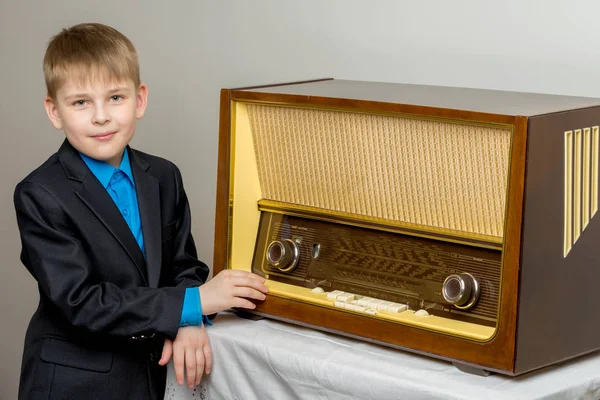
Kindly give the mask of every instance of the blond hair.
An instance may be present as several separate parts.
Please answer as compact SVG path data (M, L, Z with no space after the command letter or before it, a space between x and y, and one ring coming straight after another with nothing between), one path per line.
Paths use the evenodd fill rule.
M58 89L69 79L74 79L83 84L88 83L95 79L119 82L131 79L137 89L140 85L139 63L136 49L128 38L114 28L98 23L83 23L64 29L50 40L46 52L43 63L43 67L48 96L55 100Z

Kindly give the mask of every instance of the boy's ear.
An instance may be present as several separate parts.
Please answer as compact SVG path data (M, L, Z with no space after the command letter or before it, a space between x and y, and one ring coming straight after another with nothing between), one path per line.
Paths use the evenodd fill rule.
M45 108L48 116L51 122L56 129L61 130L63 126L58 110L55 103L50 97L46 97L44 103Z
M136 118L141 119L144 115L147 104L148 90L146 85L142 83L137 91L136 100Z

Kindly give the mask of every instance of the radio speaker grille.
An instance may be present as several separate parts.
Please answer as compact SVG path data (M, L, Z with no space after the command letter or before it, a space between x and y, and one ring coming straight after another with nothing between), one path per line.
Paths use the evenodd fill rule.
M263 198L271 200L389 221L502 238L503 234L511 133L509 128L484 126L415 118L253 104L248 104L247 108L252 132L260 185Z

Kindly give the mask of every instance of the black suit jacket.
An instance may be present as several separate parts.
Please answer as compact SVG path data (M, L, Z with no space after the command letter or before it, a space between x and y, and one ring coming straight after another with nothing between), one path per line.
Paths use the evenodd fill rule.
M14 195L14 201L22 245L21 260L38 283L40 298L39 306L32 318L26 333L19 394L19 399L140 399L163 398L166 367L158 367L157 363L165 337L173 339L177 334L186 287L201 285L207 279L208 267L198 260L191 232L190 211L180 172L172 162L128 148L137 193L146 253L144 257L133 235L109 194L87 167L75 149L65 140L59 151L17 185Z

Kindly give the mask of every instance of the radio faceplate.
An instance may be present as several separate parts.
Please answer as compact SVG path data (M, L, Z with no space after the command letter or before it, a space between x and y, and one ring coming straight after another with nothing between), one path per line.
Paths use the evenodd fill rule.
M403 234L383 231L344 224L263 211L261 215L251 271L274 281L310 289L321 288L327 293L339 291L370 299L375 299L408 306L409 310L426 310L430 315L492 327L496 325L499 301L498 297L501 274L501 251ZM475 304L467 309L461 309L445 300L442 294L443 284L450 275L469 273L478 283L478 294ZM274 257L283 259L287 248L288 256L292 248L298 255L293 268L273 262ZM458 284L453 287L447 287L447 291L462 289Z

